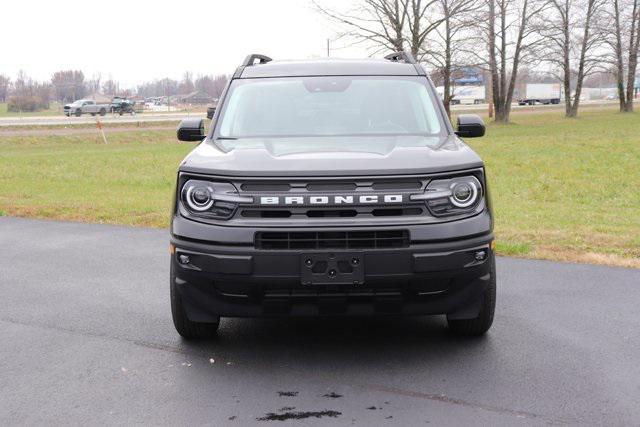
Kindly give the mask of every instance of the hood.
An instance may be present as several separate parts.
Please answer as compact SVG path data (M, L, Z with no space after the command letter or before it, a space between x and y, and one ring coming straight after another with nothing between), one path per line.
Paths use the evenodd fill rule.
M481 158L455 135L445 137L397 136L371 137L367 136L294 138L252 138L232 140L203 141L181 162L180 171L217 175L236 176L320 176L425 174L469 169L483 166Z

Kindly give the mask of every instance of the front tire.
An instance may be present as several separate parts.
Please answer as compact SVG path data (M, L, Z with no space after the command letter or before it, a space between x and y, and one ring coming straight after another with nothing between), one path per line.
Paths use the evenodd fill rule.
M215 336L219 326L219 317L217 322L209 323L194 322L188 319L182 298L175 284L175 276L174 267L172 263L170 271L170 291L171 309L173 321L176 331L184 338L188 340L194 340L207 338L211 338Z
M456 320L447 318L448 327L452 333L462 336L479 336L483 335L491 328L494 318L496 299L496 277L495 256L492 256L490 271L491 277L490 282L483 295L480 311L477 317L472 319L460 319Z
M78 108L75 112L75 116L78 117L80 117L82 115L82 111L79 109Z

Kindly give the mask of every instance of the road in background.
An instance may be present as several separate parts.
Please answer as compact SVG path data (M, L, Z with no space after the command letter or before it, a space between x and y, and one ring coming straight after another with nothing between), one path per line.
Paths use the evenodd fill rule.
M63 115L57 116L48 116L0 117L0 127L7 126L48 126L57 125L64 126L82 124L91 124L99 120L104 123L126 123L147 122L178 121L187 117L206 117L206 111L201 111L189 112L183 111L181 112L148 112L132 115L126 114L122 116L109 114L105 116L98 116L84 115L80 117L71 116L67 117ZM520 106L515 103L511 109L515 112L537 111L552 110L564 110L564 104L552 105ZM488 104L480 104L476 105L456 105L452 106L452 112L469 112L480 114L488 110ZM580 104L585 108L594 107L610 107L618 105L617 101L585 101Z
M99 120L104 123L126 123L178 121L188 117L206 117L206 112L182 112L160 113L123 114L123 116L108 114L104 116L97 116L85 115L78 117L73 116L67 117L63 115L57 116L48 116L0 117L0 127L7 126L65 126L83 124L92 124Z
M186 343L177 336L171 323L168 293L168 231L159 230L10 218L0 218L0 240L4 249L0 262L2 301L0 308L0 425L65 424L280 425L274 421L296 419L311 425L537 425L552 423L583 425L632 425L640 420L640 270L500 258L498 262L498 304L494 327L484 339L460 339L448 334L442 317L423 318L267 320L263 319L223 319L218 339L208 342Z

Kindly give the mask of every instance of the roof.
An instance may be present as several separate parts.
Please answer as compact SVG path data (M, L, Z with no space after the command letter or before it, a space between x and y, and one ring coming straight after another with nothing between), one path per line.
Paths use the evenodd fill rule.
M111 101L111 98L106 95L96 92L94 92L84 97L86 98L83 99L91 100L95 101L97 103L107 103Z
M235 77L245 78L312 76L359 75L384 75L407 76L415 76L424 74L421 66L404 62L400 62L378 59L355 60L327 59L315 60L276 61L240 67Z
M187 99L196 98L213 98L204 91L198 90L197 90L185 95L180 96L182 97L181 98Z

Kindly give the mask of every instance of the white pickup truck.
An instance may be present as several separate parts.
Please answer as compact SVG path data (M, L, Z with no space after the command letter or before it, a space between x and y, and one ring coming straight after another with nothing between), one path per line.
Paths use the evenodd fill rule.
M97 114L104 116L109 111L110 105L108 104L96 104L96 102L92 100L81 99L74 102L70 104L64 105L64 115L69 116L74 115L78 117L84 114L91 114L93 117Z

